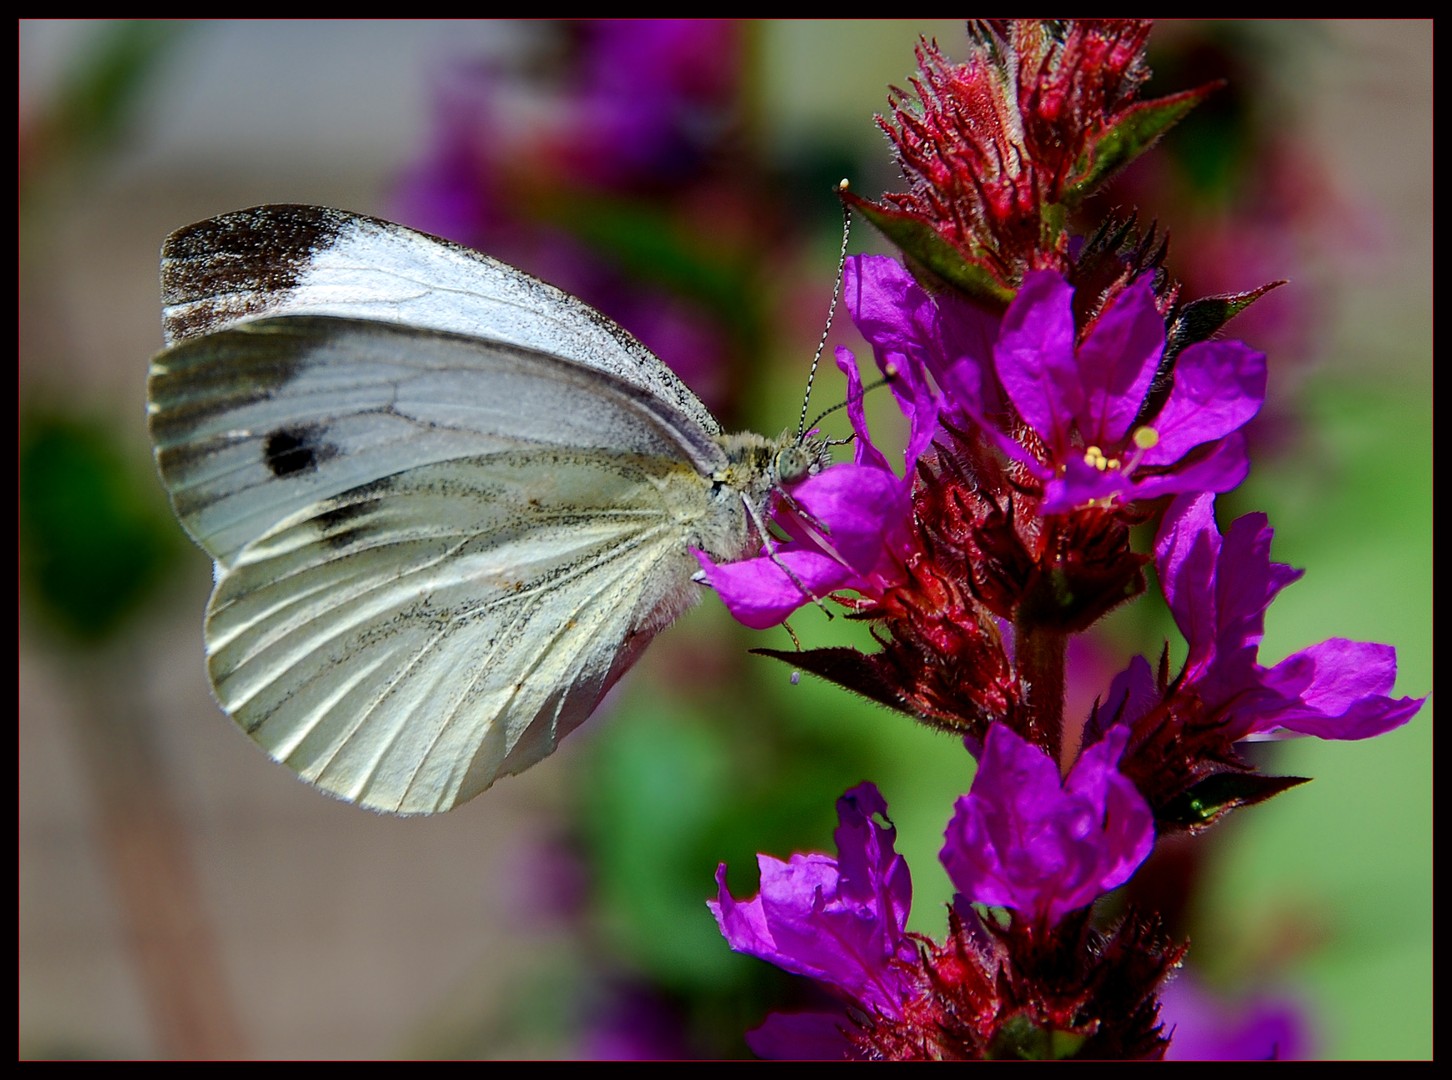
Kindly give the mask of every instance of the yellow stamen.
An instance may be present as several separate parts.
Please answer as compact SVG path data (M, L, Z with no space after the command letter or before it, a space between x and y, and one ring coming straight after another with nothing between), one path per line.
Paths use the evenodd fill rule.
M1099 471L1116 471L1122 466L1119 459L1106 457L1099 447L1092 445L1086 448L1084 455L1085 462Z

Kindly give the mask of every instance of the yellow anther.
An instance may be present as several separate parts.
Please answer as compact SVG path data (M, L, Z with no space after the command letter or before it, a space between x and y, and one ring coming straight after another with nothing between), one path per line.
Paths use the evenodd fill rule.
M1120 460L1116 458L1107 458L1099 447L1092 445L1085 449L1084 459L1087 464L1102 472L1108 470L1118 470L1121 466Z

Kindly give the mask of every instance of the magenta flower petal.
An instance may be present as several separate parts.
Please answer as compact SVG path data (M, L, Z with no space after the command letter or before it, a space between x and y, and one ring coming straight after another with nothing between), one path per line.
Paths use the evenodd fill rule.
M987 418L1001 414L1004 407L1003 394L994 371L994 345L999 335L1000 321L998 316L975 304L950 293L938 297L938 327L940 346L926 357L927 367L944 392L945 404L984 427L988 426Z
M929 330L934 318L934 301L900 262L887 256L858 255L848 258L843 269L843 296L854 324L873 348L886 354L900 356L921 351L931 337Z
M1333 638L1292 655L1262 675L1262 683L1292 703L1275 713L1274 725L1289 731L1330 739L1360 739L1382 734L1407 722L1420 708L1425 698L1389 698L1386 693L1392 689L1396 675L1396 652L1392 646Z
M952 293L929 295L900 263L886 256L852 256L844 268L844 297L855 324L872 347L879 370L892 377L894 392L905 415L913 417L930 401L936 410L937 400L923 381L922 372L928 371L962 414L976 418L998 409L1000 396L992 376L992 351L999 323L996 316ZM930 424L915 424L915 428L931 428Z
M1056 763L1038 748L1018 737L1004 724L991 727L971 792L958 801L940 857L956 889L970 901L1010 908L1037 925L1053 926L1069 912L1087 906L1104 893L1124 883L1148 854L1154 841L1153 814L1132 783L1116 767L1128 739L1128 728L1119 727L1081 754L1067 780L1061 782Z
M911 880L906 862L894 851L895 829L884 822L887 805L874 785L865 782L838 799L837 856L794 854L786 863L766 855L759 856L760 892L754 899L737 902L726 888L724 863L717 871L718 898L708 903L732 949L762 958L788 971L813 978L857 1005L895 1016L908 989L902 966L914 962L918 952L904 930L911 902Z
M765 629L778 625L814 596L821 597L842 586L850 576L850 570L831 556L816 550L781 547L772 558L766 556L729 563L716 563L702 551L693 552L702 567L704 580L715 590L734 618L751 629Z
M865 579L877 568L890 539L904 532L910 511L909 492L906 485L892 474L878 469L844 464L832 467L806 480L793 491L792 498L807 515L807 522L817 521L828 524L831 533L814 532L818 548L836 554L841 563L855 572L857 583L852 586L871 592L874 583Z
M1006 393L1024 419L1041 435L1055 457L1061 459L1070 454L1069 431L1084 402L1083 391L1074 352L1075 329L1071 305L1073 290L1060 275L1048 271L1029 273L1004 317L994 351L995 369Z
M848 380L847 411L855 435L854 446L854 463L861 466L869 466L891 473L891 467L882 451L873 443L866 424L863 381L854 354L844 346L838 346L835 352L836 363Z
M1120 445L1127 438L1165 349L1165 324L1155 305L1154 293L1146 276L1131 284L1099 317L1078 352L1076 367L1085 392L1080 427L1085 441L1098 445Z
M1269 561L1272 533L1263 514L1248 514L1234 522L1227 536L1222 538L1215 520L1213 494L1178 498L1165 514L1156 546L1156 559L1164 594L1176 623L1190 646L1186 669L1204 678L1216 664L1224 669L1242 649L1251 648L1244 658L1249 663L1263 634L1264 612L1278 592L1301 576L1301 571Z
M1151 423L1160 440L1144 453L1142 464L1173 466L1195 447L1221 439L1244 426L1260 410L1266 395L1266 355L1236 341L1216 341L1193 344L1176 357L1173 386L1165 405Z
M890 382L890 389L911 426L907 458L909 471L935 430L939 401L925 374L945 353L939 302L918 285L902 265L884 256L854 256L844 265L844 296L855 324L872 347L877 368ZM860 401L861 381L847 365L856 363L848 349L837 349L838 364L849 377L849 402ZM854 416L859 442L866 437L865 422Z
M1134 656L1124 670L1115 675L1101 705L1092 715L1082 740L1088 744L1103 738L1106 732L1117 726L1132 730L1139 721L1163 701L1149 662L1142 656Z
M1305 649L1268 670L1257 661L1266 610L1282 588L1299 578L1301 572L1269 559L1272 532L1263 513L1238 518L1222 537L1215 521L1213 495L1178 498L1166 513L1156 545L1156 560L1164 596L1189 648L1180 688L1220 715L1232 740L1284 731L1341 739L1366 738L1402 725L1418 711L1424 699L1387 697L1395 679L1395 652L1390 646L1333 639Z
M1143 468L1135 475L1132 486L1125 486L1134 498L1146 500L1172 494L1210 492L1220 493L1232 490L1240 484L1249 473L1250 464L1247 441L1243 432L1237 430L1216 443L1202 445L1198 452L1178 461L1173 471L1157 474Z

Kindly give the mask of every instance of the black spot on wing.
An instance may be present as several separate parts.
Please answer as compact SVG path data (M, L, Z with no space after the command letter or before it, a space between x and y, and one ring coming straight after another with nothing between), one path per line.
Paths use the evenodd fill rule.
M265 463L273 475L280 478L315 471L319 463L336 456L340 451L337 447L324 441L321 437L323 429L303 427L291 427L277 430L265 439L263 449Z
M388 489L387 478L354 490L332 501L328 507L313 518L313 524L329 547L335 549L346 549L370 535L369 519L382 501L380 493Z
M317 515L314 519L320 530L327 534L336 533L346 528L368 514L377 500L373 502L349 502L332 506Z

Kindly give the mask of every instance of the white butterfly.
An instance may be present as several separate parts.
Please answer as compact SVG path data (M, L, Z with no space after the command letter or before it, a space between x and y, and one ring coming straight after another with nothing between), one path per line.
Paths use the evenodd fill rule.
M401 813L444 812L548 755L590 712L651 639L694 600L695 547L724 562L756 550L771 494L826 462L821 444L799 436L725 435L703 404L646 348L599 312L549 285L469 249L377 219L314 206L262 206L194 224L169 236L161 252L166 348L151 364L149 423L159 470L179 520L216 563L205 631L210 681L222 706L268 753L332 795L375 809Z

